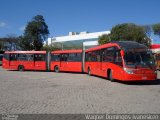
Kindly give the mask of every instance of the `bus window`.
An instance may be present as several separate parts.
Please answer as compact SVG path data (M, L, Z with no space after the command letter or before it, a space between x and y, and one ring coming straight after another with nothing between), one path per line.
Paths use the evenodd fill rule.
M86 53L85 58L86 63L87 62L91 61L91 52L87 52L89 53Z
M26 61L27 60L26 55L27 54L18 54L18 58L17 59L21 61Z
M95 51L91 53L91 60L94 62L100 62L101 60L100 51Z
M17 54L16 54L12 53L14 54L10 54L10 60L12 61L16 61L17 59Z
M27 60L28 61L33 61L34 59L34 55L32 54L26 54Z
M75 53L75 59L74 57L75 61L81 62L82 60L82 54L80 53Z
M67 61L68 57L68 54L62 54L61 57L61 61Z
M110 47L110 48L105 49L103 55L103 60L106 62L114 62L115 58L115 51L114 47Z
M122 58L120 52L121 51L116 51L115 55L116 54L115 60L115 64L120 65L118 66L122 66Z
M45 54L35 54L35 61L45 61Z
M70 53L69 52L67 61L71 61L76 62L81 61L81 54L79 53Z
M9 60L9 58L10 58L8 53L5 53L3 56L4 59Z
M52 54L51 59L51 61L60 61L60 54Z

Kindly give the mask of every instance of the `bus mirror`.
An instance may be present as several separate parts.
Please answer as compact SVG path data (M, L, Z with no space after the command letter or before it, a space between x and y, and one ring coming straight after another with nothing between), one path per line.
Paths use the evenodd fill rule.
M122 56L126 55L125 54L124 50L122 50L120 51L121 55Z

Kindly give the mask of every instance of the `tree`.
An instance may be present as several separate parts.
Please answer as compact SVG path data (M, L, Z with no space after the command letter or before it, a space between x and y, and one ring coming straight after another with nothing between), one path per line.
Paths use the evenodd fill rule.
M145 34L148 35L146 36L150 38L151 36L152 30L152 26L150 25L145 25L143 26L142 26L145 32Z
M107 35L108 38L110 38L111 41L135 41L145 45L150 46L151 42L150 38L148 38L143 27L132 23L125 23L123 24L119 24L113 27L111 31L111 34ZM106 43L107 41L108 43L108 39L105 39L107 40ZM105 44L104 39L102 43L104 42ZM100 39L99 44L101 41Z
M159 36L160 38L160 23L159 23L152 25L152 26L154 34Z
M50 45L44 45L42 48L42 50L48 51L61 50L60 48Z
M99 44L102 45L110 42L111 40L110 36L111 38L111 34L107 34L109 35L105 34L101 35L103 36L99 36L98 41Z
M42 46L43 48L43 43L47 38L49 34L49 32L47 24L46 24L44 19L42 15L38 15L34 17L33 18L30 22L29 21L25 29L24 34L24 35L20 37L20 41L19 44L23 50L41 50Z

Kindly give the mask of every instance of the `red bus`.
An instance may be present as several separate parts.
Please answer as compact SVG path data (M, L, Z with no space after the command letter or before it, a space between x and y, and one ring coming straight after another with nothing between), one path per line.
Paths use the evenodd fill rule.
M116 80L115 79L123 81L127 81L144 80L156 80L157 78L157 74L154 60L150 50L145 46L136 42L126 41L122 41L120 42L114 42L99 46L92 48L89 49L85 51L85 72L89 74L90 75L96 75L108 78L112 81Z
M55 51L51 52L51 70L55 71L56 72L63 71L78 72L82 72L82 50L58 50L60 51Z
M47 65L48 61L47 60L47 56L46 51L13 51L11 52L5 52L3 58L3 62L2 64L4 69L9 69L22 71L27 70L47 70Z

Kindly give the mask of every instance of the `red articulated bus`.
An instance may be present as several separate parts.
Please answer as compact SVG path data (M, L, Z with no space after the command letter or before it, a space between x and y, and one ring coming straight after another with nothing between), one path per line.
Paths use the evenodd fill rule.
M82 50L58 50L60 51L55 51L51 52L51 70L55 71L56 72L62 71L77 72L82 72Z
M85 72L89 74L90 75L96 75L100 76L105 77L113 81L116 79L122 81L126 81L145 80L156 80L157 78L157 74L154 60L150 50L144 45L140 44L136 42L126 41L124 41L119 42L113 42L103 45L92 48L89 49L85 51Z
M3 57L3 68L5 69L9 69L22 71L27 70L47 70L47 56L46 51L13 51L9 52L5 52L4 56Z
M150 50L144 45L140 44L136 42L126 41L122 41L118 42L113 42L103 45L91 48L84 51L80 50L62 50L50 52L42 51L23 51L5 52L4 56L3 57L3 68L7 69L20 70L18 71L29 70L51 70L57 72L61 71L76 72L84 72L89 74L90 75L95 75L104 77L111 80L112 81L116 80L125 81L148 80L156 80L157 78L157 73L156 68L155 61Z

